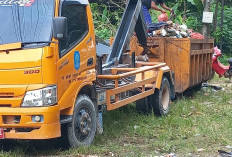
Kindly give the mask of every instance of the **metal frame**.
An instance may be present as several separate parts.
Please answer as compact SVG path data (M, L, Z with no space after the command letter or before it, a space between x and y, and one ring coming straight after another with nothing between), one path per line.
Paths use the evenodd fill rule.
M97 75L98 79L101 79L114 80L115 84L113 89L110 89L106 91L107 110L113 110L135 101L146 97L153 94L155 90L155 83L157 80L158 75L155 75L151 77L146 78L146 76L145 72L152 71L158 71L163 67L167 65L164 63L145 63L141 62L140 65L145 65L147 64L151 66L145 66L138 68L111 68L111 71L112 75ZM119 80L124 79L128 77L138 75L142 75L142 79L139 81L131 82L128 84L121 86L119 84ZM120 99L119 94L124 93L137 88L141 91L137 94L133 95L133 96L122 99ZM147 87L145 86L150 84L154 85L152 87L154 88L145 88ZM122 74L116 74L119 72L126 72ZM111 97L115 97L114 101L112 101Z

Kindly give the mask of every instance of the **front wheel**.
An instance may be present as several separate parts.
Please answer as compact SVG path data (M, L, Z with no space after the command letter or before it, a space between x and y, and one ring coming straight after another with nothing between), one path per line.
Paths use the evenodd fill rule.
M163 116L167 115L170 109L170 99L171 101L170 92L170 85L168 80L167 77L163 76L163 77L160 89L156 89L154 94L150 96L150 105L152 106L154 114L158 116Z
M86 95L82 95L78 96L75 106L73 116L73 120L67 126L67 133L68 139L70 146L75 148L76 147L87 146L91 145L95 136L96 130L96 113L95 109L94 104L90 98Z

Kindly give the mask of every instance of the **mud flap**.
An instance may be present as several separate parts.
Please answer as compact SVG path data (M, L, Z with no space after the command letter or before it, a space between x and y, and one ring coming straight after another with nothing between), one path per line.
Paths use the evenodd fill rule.
M97 124L96 133L98 134L102 134L103 132L103 119L102 112L99 112L97 118Z

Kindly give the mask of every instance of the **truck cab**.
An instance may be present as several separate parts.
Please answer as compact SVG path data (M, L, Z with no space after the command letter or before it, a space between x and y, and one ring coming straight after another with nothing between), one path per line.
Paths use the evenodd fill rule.
M90 7L87 0L32 0L28 1L18 0L8 1L0 0L0 7L1 19L0 30L0 117L1 139L45 139L61 137L61 124L70 121L75 106L76 98L80 93L85 94L89 97L94 98L92 83L96 78L95 66L96 58L94 27ZM79 116L83 123L86 122L86 117L89 117L89 113L83 109ZM60 23L64 24L64 32L54 32L54 27L61 27ZM56 22L59 15L64 18ZM88 129L83 131L90 132ZM85 132L85 136L89 135ZM54 33L57 33L55 38Z

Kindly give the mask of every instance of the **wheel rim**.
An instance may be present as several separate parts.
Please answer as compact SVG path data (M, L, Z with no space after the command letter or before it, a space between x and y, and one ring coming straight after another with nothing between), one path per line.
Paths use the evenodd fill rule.
M82 108L82 110L81 108L77 114L77 117L75 123L76 127L75 125L75 133L78 140L79 141L81 142L87 139L90 134L91 134L92 130L92 120L90 114L87 109Z
M167 86L164 86L162 94L162 104L163 108L165 111L168 110L169 106L170 99L170 95L169 90Z

